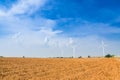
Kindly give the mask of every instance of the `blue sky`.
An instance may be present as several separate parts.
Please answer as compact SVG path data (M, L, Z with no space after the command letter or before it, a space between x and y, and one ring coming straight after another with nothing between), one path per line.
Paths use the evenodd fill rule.
M112 54L119 55L120 51L119 49L120 47L120 4L119 6L120 1L118 0L65 0L34 0L36 1L30 0L0 0L0 55L7 56L20 56L41 57L46 57L67 56L73 56L73 52L76 57L77 56L89 56L87 55L95 56L100 56L102 55L102 51L101 42L103 40L106 46L105 47L105 54L110 53ZM72 51L75 49L75 52Z

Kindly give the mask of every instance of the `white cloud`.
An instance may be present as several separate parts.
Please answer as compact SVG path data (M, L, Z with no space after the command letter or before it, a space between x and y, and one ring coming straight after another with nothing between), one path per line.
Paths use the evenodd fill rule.
M51 37L56 35L57 34L63 32L60 30L53 31L50 29L42 29L39 31L43 33L47 35L45 36Z
M76 26L72 31L73 31L73 35L83 35L81 36L86 35L104 35L109 34L120 33L120 28L115 26L111 26L110 24L102 23L96 23L86 22L84 23L83 23L79 25Z
M34 0L36 1L32 0L18 0L18 2L12 5L12 6L9 10L5 11L6 10L0 10L0 16L9 16L23 14L28 14L28 15L33 13L39 9L39 10L44 6L47 1L48 0Z
M46 2L46 0L20 0L18 3L14 4L8 13L11 14L23 14L27 13L30 14L34 12L39 9L41 8L39 7L42 7Z
M1 37L0 44L1 42L0 49L2 50L1 53L11 54L11 55L16 53L20 54L18 51L22 52L21 53L21 54L26 52L23 51L26 51L27 53L27 54L32 52L32 50L36 48L39 51L36 53L40 52L39 49L40 48L44 47L44 40L46 36L53 37L55 37L57 34L63 32L59 30L53 30L56 24L56 21L40 17L37 17L33 19L28 17L24 17L22 18L15 15L21 14L23 15L27 13L27 15L31 14L35 12L39 9L40 11L42 6L43 7L47 1L48 0L19 0L17 3L13 4L13 5L8 11L0 10L0 26L1 24L4 32L8 32L11 33L7 35L2 38ZM53 47L52 39L50 45L52 47ZM13 47L10 46L12 45ZM24 50L25 48L26 50Z
M4 11L0 10L0 17L3 16L5 16L6 15Z
M91 28L95 29L93 30L97 32L98 30L98 33L109 34L116 33L120 33L120 28L113 26L112 26L109 24L100 23L97 23L93 24Z

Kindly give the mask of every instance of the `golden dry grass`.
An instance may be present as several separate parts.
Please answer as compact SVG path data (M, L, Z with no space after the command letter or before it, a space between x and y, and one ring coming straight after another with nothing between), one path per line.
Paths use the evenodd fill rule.
M120 63L119 59L113 58L109 59L101 58L97 58L73 59L56 59L58 58L51 59L47 59L29 58L0 58L0 80L120 80Z

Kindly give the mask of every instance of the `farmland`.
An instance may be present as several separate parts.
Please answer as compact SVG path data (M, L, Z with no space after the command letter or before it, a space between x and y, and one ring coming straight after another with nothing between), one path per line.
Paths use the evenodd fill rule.
M60 58L62 59L56 58L0 58L0 80L120 80L120 60L116 58L79 58L81 59L75 58Z

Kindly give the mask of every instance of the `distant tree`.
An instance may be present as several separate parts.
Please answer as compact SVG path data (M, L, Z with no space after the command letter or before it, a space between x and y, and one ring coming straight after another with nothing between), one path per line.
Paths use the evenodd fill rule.
M59 58L63 58L65 57L61 57Z
M104 56L107 58L115 57L113 56L115 55L108 54Z
M22 57L25 58L25 56Z
M77 57L80 58L82 58L82 56Z
M67 57L70 58L74 58L72 55L71 57Z
M0 58L3 58L3 56L0 56Z
M91 58L90 54L89 56L88 54L88 58Z

